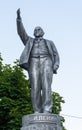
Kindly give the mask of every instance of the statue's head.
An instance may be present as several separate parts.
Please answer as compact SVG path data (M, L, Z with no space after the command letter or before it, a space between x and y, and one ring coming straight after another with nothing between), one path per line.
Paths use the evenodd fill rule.
M43 37L44 33L43 29L39 26L37 26L36 28L35 26L34 32L34 36L37 37Z

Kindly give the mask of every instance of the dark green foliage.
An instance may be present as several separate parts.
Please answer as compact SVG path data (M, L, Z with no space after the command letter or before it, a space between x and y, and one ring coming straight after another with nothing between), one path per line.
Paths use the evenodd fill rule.
M3 65L2 61L4 60L2 58L0 54L0 130L20 130L22 122L22 120L21 120L23 115L29 114L33 113L33 110L31 100L31 92L30 83L28 79L27 81L25 74L24 74L22 69L18 66L18 62L17 60L14 64L14 66L8 65ZM61 103L64 103L64 101L62 97L57 93L52 92L54 93L52 94L53 102L53 113L58 114L60 113L61 109ZM64 120L64 118L62 118L62 123ZM63 130L65 130L64 127ZM62 124L63 126L63 123Z
M1 58L1 54L0 56L0 130L19 130L19 129L21 126L21 120L23 115L33 113L33 110L31 102L30 89L30 85L29 80L27 80L25 75L24 75L23 71L18 65L18 61L16 61L14 66L12 67L9 65L3 65L2 63L3 59Z
M58 93L54 92L52 93L53 105L53 113L60 114L61 110L61 103L64 103L63 97L61 97Z
M52 94L53 103L53 107L52 110L54 114L60 114L61 110L62 112L61 103L65 103L64 98L63 100L63 96L62 98L58 93L54 92ZM63 121L64 123L65 121L64 117L61 117L61 122L63 129L64 130L66 130L63 125Z

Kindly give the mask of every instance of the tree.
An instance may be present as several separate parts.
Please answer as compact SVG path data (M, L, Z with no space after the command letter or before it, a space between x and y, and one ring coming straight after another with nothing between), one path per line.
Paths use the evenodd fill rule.
M21 120L23 115L29 114L33 113L33 110L31 100L31 91L30 84L29 80L27 80L25 75L23 71L18 65L18 61L14 62L14 66L12 66L8 64L3 65L3 60L0 54L0 129L3 130L19 130L21 126L22 122L22 120ZM61 109L61 103L64 103L64 101L62 97L57 93L53 92L52 96L53 100L53 113L58 114L60 113ZM64 118L61 119L63 119L62 122L64 121ZM64 127L63 130L65 130ZM63 122L62 125L63 127Z

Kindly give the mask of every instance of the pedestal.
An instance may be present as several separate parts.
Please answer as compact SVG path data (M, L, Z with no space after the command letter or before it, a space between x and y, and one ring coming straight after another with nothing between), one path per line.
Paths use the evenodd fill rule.
M32 114L23 116L22 121L22 126L21 130L62 130L61 123L61 117L59 115L53 114L48 114L41 113L37 114Z

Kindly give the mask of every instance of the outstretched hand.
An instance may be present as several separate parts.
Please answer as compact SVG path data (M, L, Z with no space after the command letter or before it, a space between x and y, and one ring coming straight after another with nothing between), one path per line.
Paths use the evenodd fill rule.
M19 18L21 18L20 13L20 7L17 11L17 18L21 19Z

